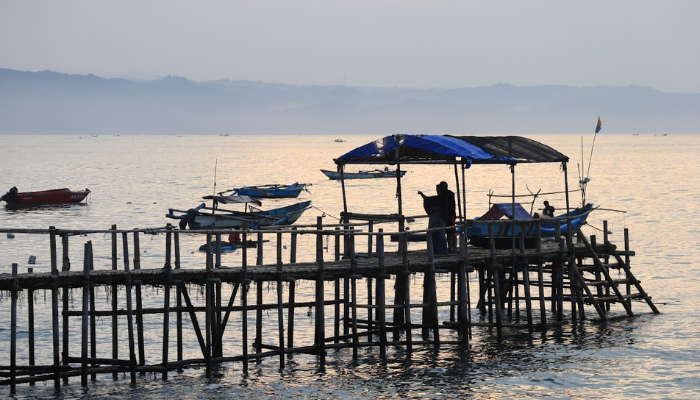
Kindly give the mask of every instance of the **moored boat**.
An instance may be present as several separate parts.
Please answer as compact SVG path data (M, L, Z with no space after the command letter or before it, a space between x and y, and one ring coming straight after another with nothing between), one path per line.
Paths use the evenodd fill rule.
M518 203L500 203L494 205L481 217L475 219L467 228L467 235L470 244L479 247L488 248L490 245L488 225L494 225L493 229L495 248L511 248L515 236L517 245L518 236L523 233L526 247L531 247L535 242L537 222L540 222L540 236L544 238L554 236L558 224L561 234L567 234L569 227L567 222L569 219L573 233L586 224L587 216L595 209L590 202L584 206L552 218L544 217L533 217ZM503 223L493 223L503 219Z
M272 226L293 224L311 205L311 201L306 201L268 210L263 210L249 205L248 203L262 204L257 200L249 196L230 195L226 196L205 196L204 199L213 199L213 207L208 207L203 203L194 208L187 210L170 209L166 217L180 220L179 225L181 229L212 229L216 228L245 229L257 229ZM234 203L245 203L245 210L241 211L218 208L219 203L227 204Z
M301 184L296 182L290 185L271 184L252 186L246 186L238 188L234 188L233 192L239 195L249 196L257 198L297 198L303 189L304 190L308 184Z
M17 188L13 186L6 194L2 196L1 200L5 201L8 207L38 206L43 205L49 205L70 204L79 203L85 199L91 191L88 189L77 191L73 191L67 188L28 192L19 192Z
M342 179L361 179L384 178L397 178L397 171L376 169L374 170L363 171L355 172L344 172L342 175ZM340 180L341 178L341 172L321 169L321 172L325 174L329 179L334 180ZM400 171L400 175L403 176L405 175L406 171Z

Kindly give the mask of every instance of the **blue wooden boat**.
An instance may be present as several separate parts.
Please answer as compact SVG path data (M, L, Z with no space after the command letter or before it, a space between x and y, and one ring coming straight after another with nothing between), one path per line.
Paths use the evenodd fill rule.
M213 229L217 228L232 229L257 229L272 226L293 224L305 211L311 207L311 201L305 201L273 209L263 210L249 205L248 203L261 204L257 199L246 196L229 195L225 196L219 195L217 196L204 196L203 199L213 199L213 207L208 207L203 203L194 208L187 210L170 209L166 217L180 220L179 225L181 229ZM227 204L234 203L245 203L245 210L241 211L218 208L219 203Z
M512 239L524 232L525 246L530 247L535 245L537 221L540 221L540 236L545 238L554 236L557 224L562 235L568 234L567 220L571 218L571 228L574 233L586 224L587 216L595 209L591 203L585 206L551 218L536 218L532 216L518 203L500 203L494 205L482 216L474 219L472 223L467 226L467 234L470 244L479 247L486 248L490 247L488 226L492 223L496 249L511 248L513 243ZM516 247L520 245L516 242Z
M297 198L303 189L304 190L308 184L301 184L296 182L290 185L271 184L252 186L246 186L238 188L234 188L233 192L239 195L248 196L258 198Z

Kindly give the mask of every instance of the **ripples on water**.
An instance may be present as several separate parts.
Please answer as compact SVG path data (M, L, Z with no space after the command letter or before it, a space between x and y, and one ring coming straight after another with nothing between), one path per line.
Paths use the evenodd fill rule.
M622 244L622 229L630 229L633 271L663 314L650 316L644 303L634 303L633 310L645 312L634 320L624 319L602 325L591 322L530 335L506 329L504 343L497 344L494 332L475 327L471 347L416 348L409 358L403 349L391 349L386 360L379 358L377 349L361 349L358 361L352 361L352 350L331 351L322 370L314 356L294 355L281 372L276 357L250 364L249 376L243 376L240 363L225 364L208 380L203 367L170 374L167 383L154 374L142 375L132 388L127 374L115 381L103 375L85 391L74 378L56 394L51 383L19 387L17 399L58 398L168 399L179 398L215 399L224 397L353 399L358 398L600 398L679 399L698 397L700 342L696 306L700 268L698 241L700 190L696 182L699 173L700 135L598 135L592 161L588 200L609 209L624 210L628 213L602 211L591 214L591 227L602 228L602 220L609 221L613 242ZM64 187L92 189L87 205L20 212L0 210L0 226L20 228L108 229L113 223L122 228L165 226L167 208L189 208L201 202L201 196L239 185L297 181L313 184L303 196L313 200L316 208L299 222L311 223L324 212L330 224L342 209L339 184L326 179L318 170L334 168L332 159L379 136L346 136L347 143L336 143L328 136L214 137L210 136L30 137L6 136L0 154L0 191L16 185L21 191ZM503 195L510 192L510 175L505 167L474 167L467 174L469 217L482 214L487 206L489 188ZM395 212L394 182L349 182L349 207L359 212ZM46 265L47 238L19 236L13 240L0 237L0 272L7 272L14 261L25 269L28 254L37 254L37 270ZM403 184L405 214L421 214L420 203L411 197L418 190L430 191L438 180L453 180L453 171L448 167L410 168ZM557 165L517 167L518 192L561 190L562 174ZM569 186L575 188L582 141L576 134L531 136L569 155ZM162 245L156 237L151 244L144 239L143 263L162 266ZM0 351L9 352L8 307L1 311ZM198 252L183 253L184 268L201 268L204 257ZM312 319L297 318L298 337L313 336ZM50 329L37 328L37 340L50 339ZM97 249L108 245L109 238L92 238ZM183 239L183 249L198 245L198 239ZM9 387L1 387L0 395L9 395ZM313 290L309 284L297 296ZM10 304L5 293L1 304ZM38 306L46 300L35 297ZM75 243L70 250L82 251ZM590 144L586 143L586 164ZM364 195L371 190L371 201Z

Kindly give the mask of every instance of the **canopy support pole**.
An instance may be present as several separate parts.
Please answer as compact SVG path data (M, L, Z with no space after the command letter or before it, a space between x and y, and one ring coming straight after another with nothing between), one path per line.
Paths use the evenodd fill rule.
M344 169L345 165L343 164L339 164L338 169L340 173L341 186L343 199L343 205L344 215L347 215L348 210L347 205L346 192L344 180ZM344 217L340 222L342 223L345 222L350 222L348 221L343 221L348 217Z
M567 164L565 160L563 163L562 161L562 168L564 172L565 184L565 190L566 206L566 210L568 214L570 211L569 188L568 190L568 177Z

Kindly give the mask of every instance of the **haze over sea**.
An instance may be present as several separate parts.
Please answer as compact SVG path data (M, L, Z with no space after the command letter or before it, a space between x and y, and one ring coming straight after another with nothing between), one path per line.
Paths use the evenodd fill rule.
M601 235L603 220L609 221L613 242L622 245L624 227L629 229L633 271L662 314L652 315L645 303L634 303L635 319L624 318L603 324L590 321L594 310L586 308L589 320L572 328L567 306L564 326L532 334L506 329L504 342L498 345L494 332L475 327L470 349L451 346L416 348L409 358L403 349L390 349L386 359L380 359L378 349L361 348L358 361L352 360L352 350L330 351L324 370L313 355L294 355L280 372L276 357L250 364L249 374L244 377L240 363L225 363L210 380L205 377L205 368L189 368L162 381L158 375L139 376L137 384L131 387L128 376L103 376L83 390L78 377L56 392L51 384L19 385L16 399L108 398L112 399L323 398L327 399L394 398L680 399L700 398L700 317L697 309L700 268L699 216L700 134L614 134L602 132L597 135L591 158L592 135L526 135L569 155L569 187L575 190L583 158L591 179L586 200L602 207L591 215L586 233ZM0 209L0 228L108 229L114 224L123 229L162 227L175 221L164 218L169 208L188 209L202 202L201 196L243 185L302 182L312 184L300 198L313 200L313 206L297 223L310 224L323 214L325 223L334 223L342 208L340 183L328 180L318 169L334 169L333 158L379 137L377 135L344 135L345 142L335 142L336 137L317 135L283 136L73 136L7 135L0 137L0 190L32 191L63 187L92 190L86 205L18 211ZM510 193L510 172L506 166L474 166L467 171L467 211L469 219L486 212L489 190L505 195ZM18 234L14 239L0 236L0 273L8 273L13 262L25 273L29 255L36 255L35 272L48 270L48 240L43 236ZM357 212L396 212L395 181L379 179L348 182L348 208ZM417 190L432 192L438 181L454 182L454 170L445 166L410 166L402 184L405 215L423 214ZM516 166L517 193L563 191L563 173L557 163ZM183 268L204 268L204 254L197 251L201 238L182 238ZM155 237L152 244L143 239L142 268L163 268L162 244ZM0 297L0 353L9 354L9 293ZM313 317L300 313L295 328L297 338L313 337ZM96 247L98 268L109 268L109 259L99 257L110 242L108 237L91 237ZM536 206L546 199L560 210L565 206L562 194L538 198ZM81 260L81 237L71 238L72 259ZM313 253L314 238L302 236L300 246ZM38 336L51 337L49 324L37 326ZM36 298L37 307L50 308L50 299ZM148 345L160 346L157 328ZM580 194L571 193L572 205L580 205ZM9 386L0 387L0 396L9 397ZM423 228L424 220L418 220L412 228ZM26 302L20 302L20 313L26 313ZM273 207L276 202L268 201L261 208ZM312 292L311 284L297 290ZM27 349L19 348L21 360Z

